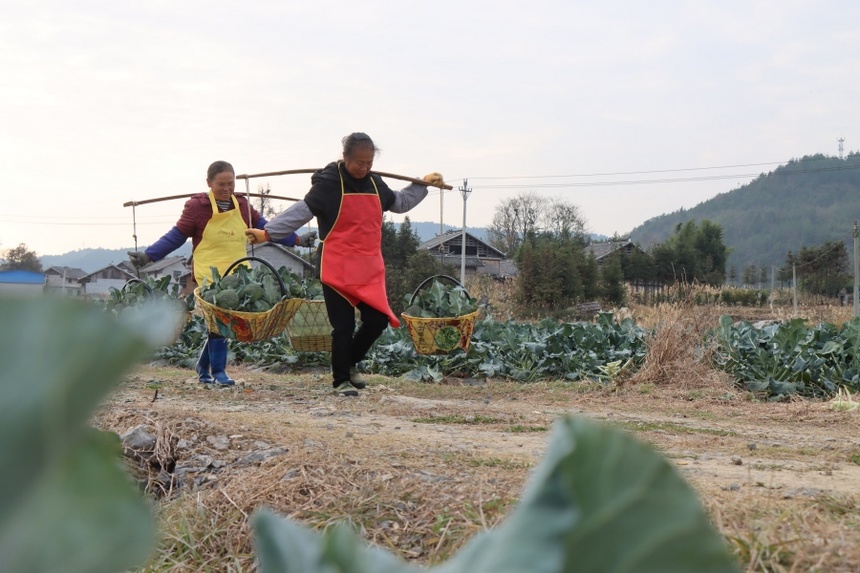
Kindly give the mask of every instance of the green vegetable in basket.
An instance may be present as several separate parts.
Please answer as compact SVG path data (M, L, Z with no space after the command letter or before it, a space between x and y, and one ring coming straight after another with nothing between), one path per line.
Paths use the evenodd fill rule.
M227 290L225 289L237 290L244 285L242 278L239 274L235 273L227 276L220 280L220 290Z
M263 299L273 305L280 301L282 297L280 287L275 278L270 275L262 277L262 286L264 290L264 294Z
M215 305L219 307L231 310L236 310L239 306L239 297L236 291L231 289L224 289L215 294Z
M231 271L231 274L222 278L218 277L211 283L207 281L200 290L200 296L204 301L224 309L245 312L266 312L282 299L281 289L271 270L265 266L253 268L242 264Z
M420 306L414 304L409 306L404 310L404 314L415 317L420 317L425 318L430 316L424 316L425 312ZM427 315L432 314L428 312ZM411 299L411 296L408 297Z
M258 301L264 297L264 287L260 284L255 282L251 282L240 288L238 292L240 299L247 298L248 302L253 303Z
M435 333L434 341L439 349L444 350L452 350L458 346L461 336L461 332L456 327L450 326L444 326Z
M407 295L406 300L408 307L404 314L422 318L446 318L463 316L476 311L478 307L477 299L470 297L465 289L459 285L447 285L434 278L430 287L419 291L413 295Z

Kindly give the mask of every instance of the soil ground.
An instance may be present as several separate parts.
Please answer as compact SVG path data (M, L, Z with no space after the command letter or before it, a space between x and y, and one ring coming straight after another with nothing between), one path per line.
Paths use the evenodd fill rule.
M347 518L366 539L416 563L431 564L445 559L476 532L503 519L547 445L551 424L560 415L584 416L629 431L664 454L699 493L705 507L746 571L858 571L860 560L860 409L836 409L829 403L801 400L766 404L723 384L626 384L608 387L592 383L547 382L527 384L506 381L447 379L435 385L370 375L367 388L352 398L333 393L326 372L276 373L237 366L228 370L238 383L234 388L211 388L198 384L192 370L146 364L127 376L98 414L97 423L121 434L141 424L159 437L159 444L140 478L151 494L160 500L162 525L170 532L179 505L191 498L219 518L226 533L230 519L242 521L230 548L211 540L215 553L231 555L239 570L255 569L248 545L248 514L265 505L318 529ZM202 565L184 554L183 543L168 535L151 570L196 570ZM199 538L184 545L206 545Z

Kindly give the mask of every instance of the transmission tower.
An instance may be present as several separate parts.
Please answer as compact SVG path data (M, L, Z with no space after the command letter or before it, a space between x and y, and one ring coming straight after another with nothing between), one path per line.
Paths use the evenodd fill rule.
M838 147L839 155L839 159L841 160L843 159L843 155L844 145L843 147L844 141L844 139L845 138L841 137L837 140L839 145Z

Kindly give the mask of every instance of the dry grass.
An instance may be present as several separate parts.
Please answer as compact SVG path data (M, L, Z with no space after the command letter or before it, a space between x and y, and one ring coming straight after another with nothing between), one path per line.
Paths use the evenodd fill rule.
M97 421L101 427L121 429L142 425L158 436L156 449L167 465L182 460L214 457L223 461L222 469L201 473L194 485L164 482L162 467L150 455L128 458L142 488L158 501L158 512L161 534L158 550L142 571L255 571L250 521L255 509L266 507L320 531L339 523L349 523L360 536L407 559L429 564L444 560L476 532L493 526L506 514L519 495L529 463L513 458L491 458L418 446L392 449L389 436L359 438L347 431L341 435L321 436L311 428L290 425L273 428L269 420L243 416L239 426L230 426L200 416L188 417L185 411L168 408L157 412L110 408L102 412ZM286 454L257 464L241 465L243 443L261 441L292 444ZM230 451L214 451L204 437L217 434L232 436ZM176 447L181 436L195 443L181 450Z
M702 341L706 339L708 332L716 326L720 313L716 307L696 305L691 294L683 300L675 304L661 304L655 307L641 307L634 309L636 322L652 332L647 342L648 350L644 364L628 381L632 384L680 384L683 390L694 388L718 387L725 390L732 387L725 376L710 367L711 349L702 346Z
M233 375L242 382L234 389L215 391L200 389L189 370L147 367L124 383L95 419L98 426L122 432L141 424L157 437L153 451L128 459L141 486L155 502L162 538L144 572L256 571L250 524L254 511L265 506L319 531L346 521L367 541L419 565L441 563L477 532L494 526L511 510L547 438L546 429L559 414L574 412L616 425L650 443L676 462L701 495L704 505L746 572L860 571L860 485L829 491L824 484L860 482L860 441L860 409L854 396L842 396L838 404L801 400L766 405L739 391L708 366L707 350L697 344L725 310L686 303L629 309L637 322L653 330L648 357L639 372L616 386L555 381L526 384L490 380L485 385L421 384L375 376L361 398L350 400L333 396L322 374L283 375L238 369ZM239 461L263 444L285 447L287 452L261 462L244 464ZM843 307L825 307L806 313L809 321L849 319ZM743 457L742 478L724 477L733 455ZM181 478L175 468L212 463ZM762 315L762 309L734 309L736 317ZM815 484L810 488L777 485L780 479ZM219 450L208 438L224 436L230 446Z
M857 496L843 496L835 497L824 494L801 496L793 504L786 504L775 491L748 491L717 494L705 497L705 504L732 547L744 570L749 572L802 573L812 572L851 573L856 571L860 556L856 535L846 535L847 531L856 530L860 524L860 503Z

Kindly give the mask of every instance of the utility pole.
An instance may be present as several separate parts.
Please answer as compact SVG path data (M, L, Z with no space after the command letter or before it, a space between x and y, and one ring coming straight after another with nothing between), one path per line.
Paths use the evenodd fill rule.
M771 277L770 292L768 297L769 301L769 306L772 311L773 308L773 303L776 297L775 288L775 265L771 265Z
M856 319L860 313L860 304L858 304L860 289L860 253L860 239L858 239L858 221L855 219L853 230L853 239L854 273L853 296L853 315Z
M792 263L792 275L793 297L793 304L794 318L797 318L797 291L796 268L796 264Z
M444 219L443 203L444 189L440 188L440 236L444 234L444 230L443 217Z
M466 210L467 200L472 189L468 187L468 180L464 178L463 184L459 189L463 199L463 223L461 239L461 263L460 282L465 288L465 271L466 249Z

